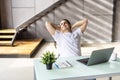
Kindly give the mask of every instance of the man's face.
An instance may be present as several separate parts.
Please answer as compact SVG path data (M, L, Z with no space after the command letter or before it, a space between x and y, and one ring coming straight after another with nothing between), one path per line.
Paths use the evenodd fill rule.
M70 27L68 23L69 22L67 22L64 20L63 19L60 23L61 31L65 31L70 29Z

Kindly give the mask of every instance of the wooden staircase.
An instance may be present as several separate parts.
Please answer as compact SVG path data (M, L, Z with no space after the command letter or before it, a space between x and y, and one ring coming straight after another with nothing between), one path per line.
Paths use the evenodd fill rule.
M54 10L62 4L66 2L67 1L69 0L59 0L53 4L46 9L44 10L32 17L28 20L23 23L17 27L15 28L17 29L8 29L0 30L0 45L9 45L14 46L14 43L17 36L19 37L19 33L20 35L23 31L27 31L27 28L31 26L30 25L34 24L35 22L36 24L36 21L40 20L42 17L46 15L50 12Z
M13 42L16 31L15 29L2 29L4 30L0 30L0 45L12 45L13 47Z

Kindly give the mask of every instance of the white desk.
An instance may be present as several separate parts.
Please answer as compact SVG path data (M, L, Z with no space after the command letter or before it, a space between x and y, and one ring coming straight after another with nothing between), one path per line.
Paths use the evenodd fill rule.
M33 60L32 59L24 58L0 58L0 80L34 80L34 66L33 68L34 64L33 66Z
M108 77L118 75L120 75L120 60L114 61L109 62L96 65L91 66L87 66L76 61L77 59L84 58L82 57L76 57L72 58L67 58L66 60L70 62L73 66L74 67L63 69L57 69L54 65L52 70L46 70L46 66L45 65L41 63L39 59L34 60L35 74L36 80L62 80L60 79L65 80L80 80L93 78L102 77ZM64 59L58 59L61 61Z

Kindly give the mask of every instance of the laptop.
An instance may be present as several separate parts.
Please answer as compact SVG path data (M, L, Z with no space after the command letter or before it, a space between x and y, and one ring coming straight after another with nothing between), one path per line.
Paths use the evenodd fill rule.
M107 60L109 60L114 49L114 47L110 48L109 48L97 50L93 51L90 57L91 58L86 58L77 60L77 61L82 63L88 66L102 63L107 62L109 61Z

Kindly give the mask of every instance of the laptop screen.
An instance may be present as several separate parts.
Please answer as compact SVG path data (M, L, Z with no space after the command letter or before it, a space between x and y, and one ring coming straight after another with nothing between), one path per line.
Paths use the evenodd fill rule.
M115 48L105 48L107 49L102 49L94 51L93 51L91 56L89 60L88 61L87 65L99 64L100 63L107 62L109 60L112 53L114 49Z
M109 48L97 50L93 51L91 55L86 64L87 65L89 66L92 65L101 63L106 62L109 60L114 49L114 47L110 48ZM76 60L79 61L85 61L83 60Z

